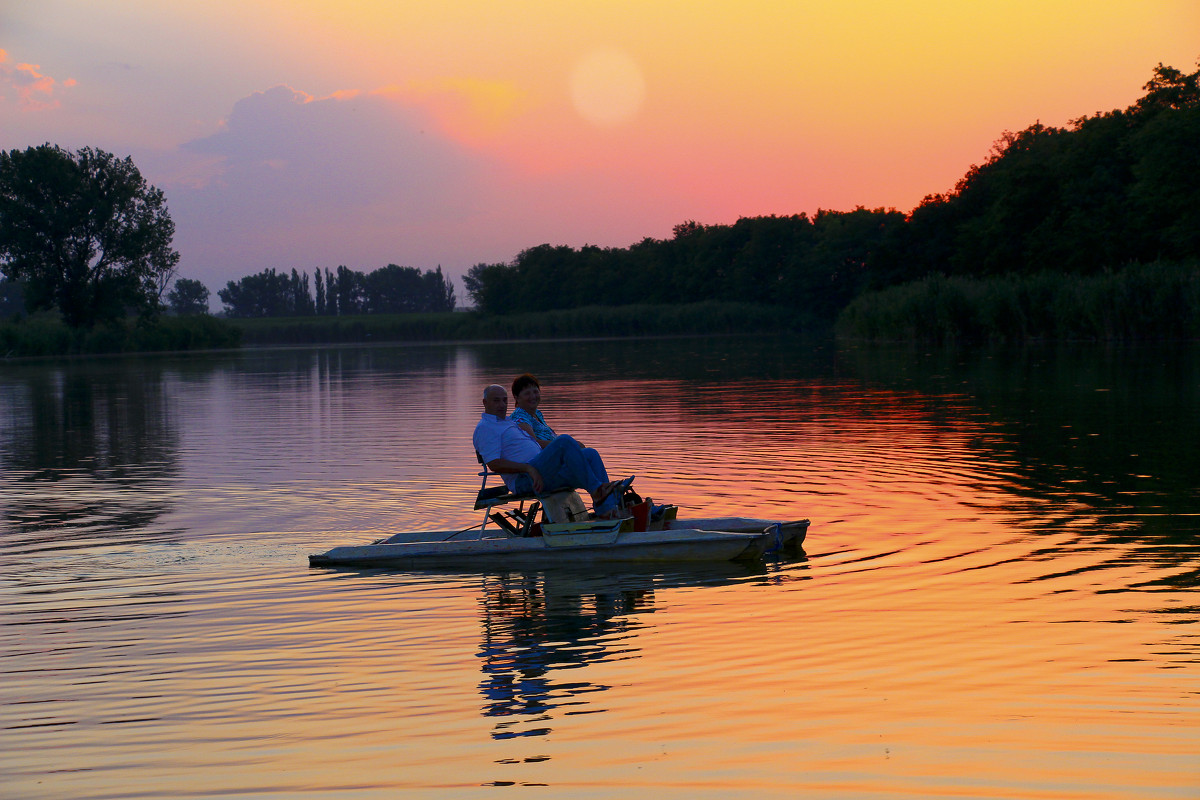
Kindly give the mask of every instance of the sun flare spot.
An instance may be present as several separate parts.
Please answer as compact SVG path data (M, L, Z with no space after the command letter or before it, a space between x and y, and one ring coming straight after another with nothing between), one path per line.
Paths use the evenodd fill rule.
M594 124L609 127L621 124L636 115L645 98L645 81L640 67L629 55L617 50L604 49L591 52L574 65L570 77L570 90L572 102L577 112L585 119Z

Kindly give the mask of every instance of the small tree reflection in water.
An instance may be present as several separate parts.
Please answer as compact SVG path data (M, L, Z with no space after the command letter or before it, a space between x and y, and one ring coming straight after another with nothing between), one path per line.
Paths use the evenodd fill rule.
M0 435L0 461L3 465L4 496L3 517L10 530L31 532L56 541L143 532L172 507L172 485L179 472L178 458L179 438L162 372L130 363L123 369L92 370L81 364L57 370L29 370L28 379L4 384L10 419Z

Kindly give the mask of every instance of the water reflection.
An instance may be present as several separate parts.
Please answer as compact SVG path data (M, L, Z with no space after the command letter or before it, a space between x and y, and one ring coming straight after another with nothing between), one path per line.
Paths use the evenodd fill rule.
M15 796L116 797L149 785L160 795L290 797L476 794L481 784L553 785L557 796L618 795L652 786L658 796L843 797L991 793L1006 796L1158 798L1189 796L1195 777L1197 519L1198 349L1091 355L1058 351L974 355L873 353L750 338L253 352L221 360L174 359L12 367L0 371L0 555L8 579L0 589L11 619L0 638L0 714L6 715L6 790ZM709 515L742 513L814 520L806 561L673 573L344 574L307 570L305 554L402 530L474 525L475 464L469 444L481 386L531 369L543 379L547 416L638 475L640 491Z
M686 572L548 570L543 572L516 572L485 576L480 602L482 639L479 655L483 677L479 687L484 700L483 715L497 718L491 734L495 740L550 735L554 718L605 712L599 698L610 686L587 679L586 667L606 662L639 658L640 649L634 644L638 633L647 623L641 616L656 612L656 593L668 589L726 584L765 574L763 565L722 564L693 567Z
M587 696L608 688L585 680L568 680L564 671L615 658L633 657L638 650L624 645L631 632L641 626L634 615L654 610L651 590L630 590L563 597L551 589L548 595L544 579L531 576L507 576L484 586L483 638L479 655L484 678L479 687L485 700L484 715L498 718L491 735L494 739L547 735L555 713L599 713L603 708L589 708Z
M1200 401L1200 348L1134 345L1108 346L1060 344L984 351L848 349L845 360L871 385L906 389L926 398L956 396L973 406L986 426L973 446L999 461L1013 463L1007 489L1051 530L1086 515L1095 522L1086 533L1096 542L1139 542L1154 549L1194 543L1200 504L1196 478L1200 473L1200 416L1195 413ZM1183 560L1190 557L1186 548L1175 552Z
M3 466L4 520L10 529L40 531L58 541L108 531L131 531L145 528L170 509L173 501L167 487L179 473L179 439L171 389L166 386L162 370L123 362L98 369L79 365L50 370L38 369L24 370L0 385L6 415L0 435L0 462Z
M46 478L63 471L78 470L96 474L118 475L130 465L172 464L177 441L169 400L164 389L161 373L132 369L96 373L86 370L61 370L29 373L24 381L2 386L9 419L4 427L3 456L7 468L24 471L29 478Z

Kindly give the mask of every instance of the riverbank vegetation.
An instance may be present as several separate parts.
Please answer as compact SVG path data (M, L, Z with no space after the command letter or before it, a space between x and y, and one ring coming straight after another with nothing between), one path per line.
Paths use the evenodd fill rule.
M660 305L640 304L617 307L586 307L568 310L501 315L487 315L474 312L341 316L235 319L229 321L246 345L295 345L325 343L361 343L391 341L446 341L547 339L798 331L811 329L818 324L811 316L786 310L774 305L712 302Z
M159 316L153 319L130 317L110 321L87 328L69 326L56 312L40 312L26 317L0 321L0 357L6 358L117 353L183 351L232 348L239 345L241 333L226 321L207 315L179 316Z
M907 340L940 343L1008 343L1035 340L1165 340L1200 339L1200 263L1158 263L1087 275L1045 272L1028 275L1006 275L978 278L934 274L921 280L862 295L851 302L838 319L837 332L842 337L871 340Z

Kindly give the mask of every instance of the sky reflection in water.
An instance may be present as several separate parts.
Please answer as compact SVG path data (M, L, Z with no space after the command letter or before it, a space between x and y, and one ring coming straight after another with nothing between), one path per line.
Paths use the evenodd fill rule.
M11 796L393 796L397 790L464 796L500 785L548 785L555 794L600 797L638 788L667 796L848 797L955 795L1132 798L1188 796L1198 786L1196 585L1198 350L1107 351L1059 349L966 355L840 350L825 342L697 340L257 352L194 358L9 366L0 378L4 626L0 635L1 764ZM451 573L309 571L306 553L407 529L474 525L477 478L469 443L483 385L529 369L540 375L549 422L602 451L614 474L636 473L641 492L706 513L813 518L806 557L688 571Z

